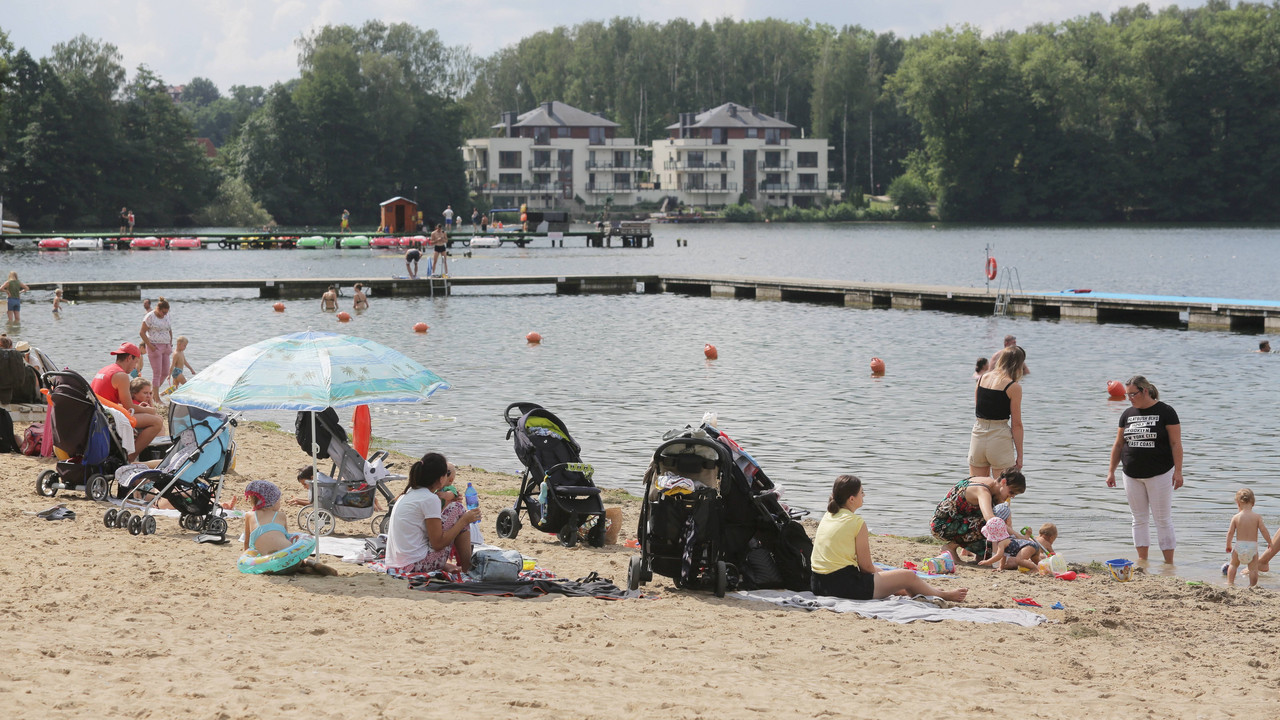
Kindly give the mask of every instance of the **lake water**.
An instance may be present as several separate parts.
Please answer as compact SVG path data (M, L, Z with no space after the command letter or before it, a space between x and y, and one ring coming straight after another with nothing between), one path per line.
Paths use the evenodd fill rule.
M966 473L974 359L992 354L1006 333L1017 334L1034 372L1025 382L1027 495L1015 502L1016 524L1058 523L1061 549L1071 561L1133 556L1125 496L1102 483L1118 417L1127 404L1107 400L1106 381L1145 373L1183 418L1186 485L1175 497L1180 575L1216 579L1236 488L1253 487L1272 530L1280 528L1280 493L1274 480L1274 442L1280 435L1280 357L1254 353L1259 336L1136 326L659 295L557 297L552 287L466 288L447 298L372 298L370 311L341 326L314 301L292 300L283 314L250 293L172 292L174 329L191 338L190 359L197 370L238 347L275 335L307 329L339 331L371 338L414 356L454 385L421 407L373 407L374 433L410 455L438 448L457 462L512 473L522 469L506 438L502 412L511 401L538 401L563 419L597 470L597 483L638 491L646 465L664 432L717 412L721 428L752 452L793 504L819 511L836 474L852 471L868 483L865 515L874 531L925 536L933 506ZM1016 268L1027 291L1087 288L1103 291L1273 299L1280 256L1272 228L1012 228L849 225L655 226L656 247L643 249L547 247L454 251L453 275L661 273L720 274L981 286L987 245L1003 266ZM0 257L27 282L160 277L386 277L404 272L400 255L374 251L110 251L75 253L10 252ZM137 302L85 302L52 319L46 292L25 301L22 327L8 330L84 374L106 362L104 351L136 336L142 313ZM886 360L888 373L872 379L867 364L874 355ZM718 361L702 358L706 341L719 347ZM531 329L545 337L538 347L523 341ZM290 416L252 415L291 427ZM425 336L410 332L419 320L432 326ZM1280 571L1263 582L1280 588ZM285 465L305 462L301 451Z

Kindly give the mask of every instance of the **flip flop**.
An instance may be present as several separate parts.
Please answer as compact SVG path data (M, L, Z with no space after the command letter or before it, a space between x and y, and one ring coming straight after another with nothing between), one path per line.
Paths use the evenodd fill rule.
M1019 605L1037 607L1043 607L1033 599L1029 597L1025 598L1019 598L1013 597L1013 601Z
M219 545L227 543L228 541L225 535L209 534L199 534L193 540L198 543L213 544Z
M59 504L45 510L35 513L35 516L38 517L47 519L51 516L66 508L65 504Z
M74 520L77 514L72 510L62 507L52 509L55 511L48 515L44 516L44 519L51 521L62 520Z

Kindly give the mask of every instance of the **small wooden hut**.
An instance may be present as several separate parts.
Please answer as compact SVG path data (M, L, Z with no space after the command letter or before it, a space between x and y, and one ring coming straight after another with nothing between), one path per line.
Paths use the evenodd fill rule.
M416 231L418 224L418 216L417 205L414 201L398 196L381 203L380 228L389 228L391 233L404 233Z

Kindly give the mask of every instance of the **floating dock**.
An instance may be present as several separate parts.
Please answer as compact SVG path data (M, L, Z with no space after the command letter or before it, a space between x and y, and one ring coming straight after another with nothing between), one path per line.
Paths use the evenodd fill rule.
M1280 301L1126 294L1085 291L1017 292L1001 295L984 288L933 286L906 284L878 284L782 278L676 275L610 275L514 276L463 276L450 278L382 279L368 277L103 281L74 281L59 283L27 283L34 290L63 289L65 299L79 300L138 298L157 289L254 290L260 298L318 298L331 284L346 288L360 281L375 296L430 296L451 294L453 288L491 286L552 286L557 294L584 294L673 293L708 297L820 303L852 307L927 310L991 316L1002 306L1003 314L1033 318L1106 323L1123 323L1243 332L1280 332Z
M37 243L42 239L55 238L100 240L104 250L127 250L132 241L139 238L158 237L163 239L184 238L197 238L205 249L215 245L222 249L298 249L298 241L307 237L319 236L334 239L333 248L339 250L342 238L364 237L424 238L417 247L427 246L427 233L412 233L390 234L376 232L336 234L328 232L266 233L261 231L236 233L218 232L185 232L178 230L160 231L138 231L131 235L121 235L114 233L20 233L3 235L7 241L30 240ZM643 239L648 239L647 247L653 244L645 223L642 232L630 227L621 232L612 232L608 229L591 231L546 233L500 230L492 230L487 233L453 232L449 234L448 247L468 245L473 237L497 237L504 245L509 243L524 248L535 240L550 237L550 247L563 247L565 239L583 238L587 247L611 247L613 237L619 237L620 247L645 247ZM60 248L53 251L66 252L67 248ZM407 245L397 249L401 251L407 249Z

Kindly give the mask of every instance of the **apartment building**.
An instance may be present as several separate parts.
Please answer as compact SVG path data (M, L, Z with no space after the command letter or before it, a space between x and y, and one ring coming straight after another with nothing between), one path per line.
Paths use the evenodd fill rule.
M811 207L838 195L838 188L827 185L829 144L825 138L805 138L796 126L760 112L754 108L727 102L719 107L699 113L680 113L678 122L667 127L669 138L652 144L652 157L661 187L691 206L719 206L736 203L740 199L759 205Z
M617 137L618 124L556 100L519 115L513 112L503 113L501 122L493 127L496 137L468 139L462 148L469 187L487 197L493 207L515 207L527 203L531 209L566 208L577 198L590 205L614 204L619 206L632 205L646 198L640 194L653 188L648 179L651 168L648 146L637 145L634 138Z

